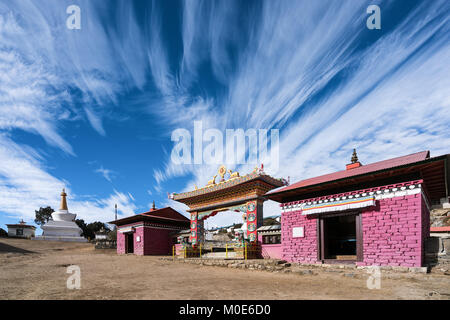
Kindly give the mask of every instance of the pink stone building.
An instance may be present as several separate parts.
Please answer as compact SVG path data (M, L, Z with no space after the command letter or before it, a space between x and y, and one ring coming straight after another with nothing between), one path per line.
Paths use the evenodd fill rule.
M352 263L364 266L370 265L416 267L425 266L425 241L429 234L430 227L429 216L430 207L449 195L448 187L449 155L431 158L428 151L418 153L365 165L360 164L354 151L351 164L347 165L345 170L300 181L291 185L272 190L266 194L267 198L280 202L282 212L281 245L281 255L286 261L304 263Z
M176 234L181 230L189 228L191 221L170 207L159 209L153 207L150 211L110 222L109 223L117 225L117 253L120 254L132 253L138 255L165 255L172 254L172 248L176 241Z

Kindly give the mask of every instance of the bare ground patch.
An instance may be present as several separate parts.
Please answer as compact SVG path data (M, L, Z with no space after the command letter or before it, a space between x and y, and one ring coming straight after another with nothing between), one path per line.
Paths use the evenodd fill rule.
M0 248L15 247L11 252L0 250L0 299L230 299L234 300L247 299L450 299L450 276L434 274L382 278L381 289L369 290L366 285L367 278L363 276L355 277L329 272L321 272L314 274L292 274L274 273L263 271L235 269L196 265L162 260L158 257L150 256L116 255L114 250L95 250L91 244L69 243L36 241L1 238ZM67 277L71 276L65 272L68 265L78 265L81 270L81 290L69 290L66 286Z

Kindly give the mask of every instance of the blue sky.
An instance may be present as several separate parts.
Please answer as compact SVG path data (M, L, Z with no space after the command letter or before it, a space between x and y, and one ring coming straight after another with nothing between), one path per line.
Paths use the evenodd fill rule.
M146 211L154 199L158 207L170 205L185 214L185 207L168 199L166 193L186 191L205 184L215 174L218 165L176 165L170 159L172 147L171 134L177 127L192 131L194 121L202 121L205 128L230 129L279 129L279 169L268 167L267 173L293 181L343 169L350 159L352 148L356 147L361 161L367 163L428 149L433 156L448 153L450 144L450 3L446 1L324 1L199 1L9 0L0 2L0 228L23 219L32 223L35 210L42 206L58 207L60 190L65 187L68 192L69 209L87 222L112 220L114 204L118 204L121 217ZM366 7L375 3L381 7L381 30L368 30ZM81 8L81 30L68 30L66 8L74 3ZM226 224L240 218L221 213L210 220L210 226ZM266 202L265 216L279 213L277 203ZM254 165L230 166L246 174Z

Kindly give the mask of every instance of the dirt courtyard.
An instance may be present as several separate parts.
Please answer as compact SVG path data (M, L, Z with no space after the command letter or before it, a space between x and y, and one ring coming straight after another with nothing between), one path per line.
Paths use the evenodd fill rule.
M436 299L450 299L450 276L435 274L408 274L395 278L381 276L381 289L367 289L367 276L351 278L337 273L320 271L316 274L295 274L204 266L163 260L159 257L151 256L117 255L114 250L95 250L92 244L52 242L0 238L0 299L201 299L270 299ZM67 289L66 283L70 274L66 273L68 265L76 265L80 267L81 275L81 289Z

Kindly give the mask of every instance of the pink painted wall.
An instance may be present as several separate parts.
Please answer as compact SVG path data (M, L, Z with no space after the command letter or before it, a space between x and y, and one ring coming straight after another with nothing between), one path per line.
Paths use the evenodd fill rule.
M117 232L117 253L120 254L125 254L125 235L123 233Z
M134 243L134 254L139 255L165 255L172 254L172 236L169 234L175 230L169 229L161 229L149 227L140 226L136 223L137 224L126 225L126 227L131 226L135 226L135 232L133 233ZM125 254L125 239L126 235L117 231L117 254ZM140 237L140 241L138 243L137 239L138 235Z
M363 262L357 262L358 265L381 265L415 267L424 266L424 241L429 235L429 212L420 193L412 195L376 200L376 206L362 209L363 247ZM320 263L317 258L317 218L313 216L302 215L300 210L282 213L282 256L286 261L305 263ZM292 227L303 226L305 238L292 238Z
M265 259L282 259L282 244L261 244L261 249L262 257Z
M418 267L422 266L424 261L424 241L427 234L423 232L425 222L425 216L427 211L421 194L416 194L407 196L379 200L376 207L364 209L362 213L363 241L363 252L364 258L363 262L358 262L357 265L382 265L395 266Z
M282 221L282 258L290 262L311 263L317 263L317 219L307 215L302 215L302 210L285 213L282 213L281 221ZM292 229L295 227L304 227L304 238L292 238Z
M262 238L263 234L262 233L258 233L257 238L258 236L258 242L260 243L261 247L261 252L262 258L267 259L282 259L282 244L263 244L262 242Z
M144 246L145 236L144 231L145 233L145 228L142 226L138 227L136 227L133 235L134 241L134 254L137 255L144 255ZM138 235L140 237L140 241L138 243L137 240Z

